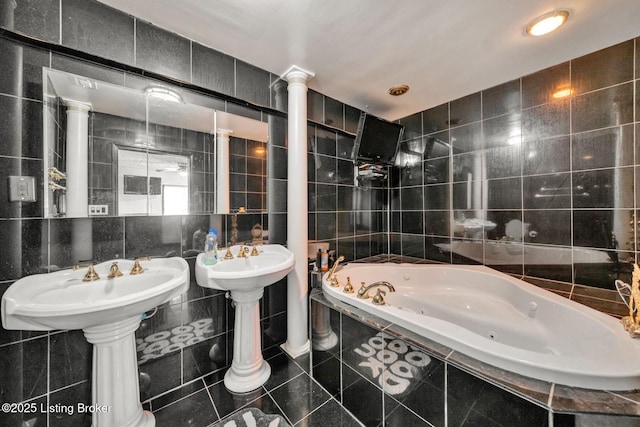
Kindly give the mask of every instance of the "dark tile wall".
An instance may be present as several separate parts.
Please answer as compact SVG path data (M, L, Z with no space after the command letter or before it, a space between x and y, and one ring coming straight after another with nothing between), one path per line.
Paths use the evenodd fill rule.
M400 119L407 128L400 168L394 170L391 186L391 252L451 263L482 263L509 273L611 290L617 277L630 283L631 266L637 256L636 218L638 161L636 151L640 97L637 92L639 70L634 62L640 40L634 39ZM569 96L559 98L553 95L560 89L570 90Z
M0 35L0 138L0 197L7 201L7 175L28 175L38 177L38 203L0 203L0 238L5 242L0 249L0 295L17 280L27 275L71 267L83 260L101 261L142 256L184 256L191 266L191 288L178 300L159 307L157 313L143 322L137 334L141 397L148 400L203 376L216 375L231 363L234 310L222 293L197 287L194 275L194 258L200 249L199 234L211 227L221 230L221 242L229 241L232 216L207 213L159 217L43 218L42 67L49 67L129 87L144 88L149 81L147 70L191 86L180 93L190 102L269 122L270 136L266 157L255 154L259 144L252 141L240 141L243 152L234 154L234 164L241 164L247 173L235 193L251 212L237 216L239 240L251 240L250 230L257 222L269 231L269 242L286 243L286 165L286 85L268 85L277 81L277 76L116 11L96 1L59 0L37 1L25 0L12 9L12 2L3 2ZM349 258L374 254L381 250L385 189L355 186L350 156L359 111L316 93L321 101L320 119L309 127L310 174L310 234L325 240ZM73 405L90 401L91 349L80 331L29 332L0 330L0 402L23 402ZM266 288L260 307L263 348L268 349L286 340L286 281ZM5 414L0 414L0 425L18 425L23 421L54 425L88 425L91 421L80 413L71 418L65 414ZM168 333L189 336L177 349L153 340ZM181 140L187 149L196 152L192 135L182 135ZM42 41L18 41L24 34ZM200 180L206 193L208 180L203 175ZM330 231L340 229L340 238ZM265 184L265 167L270 177Z
M309 125L308 134L309 142L308 163L309 221L309 240L328 242L330 249L350 260L386 252L386 220L385 209L387 197L386 181L361 181L356 179L357 173L350 158L355 138L338 132ZM353 126L353 117L347 120Z
M230 209L234 212L242 208L249 212L262 212L267 210L267 144L263 142L230 137Z

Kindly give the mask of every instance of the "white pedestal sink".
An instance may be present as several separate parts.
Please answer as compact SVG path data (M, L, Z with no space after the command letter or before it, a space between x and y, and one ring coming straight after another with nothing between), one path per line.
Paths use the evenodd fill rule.
M198 255L196 262L196 282L201 286L221 290L229 291L232 299L235 303L234 342L232 363L224 378L225 387L233 392L242 393L254 390L262 386L270 376L271 369L267 362L263 360L261 349L259 301L264 292L264 288L282 279L293 269L294 263L293 253L281 245L272 244L258 246L258 255L252 257L249 252L243 257L236 257L242 247L238 246L231 247L231 251L235 258L230 260L221 259L214 265L204 265L202 261L203 254ZM225 256L223 251L219 257Z
M93 344L92 389L92 404L105 410L92 412L92 427L152 427L156 424L152 414L143 410L139 398L138 374L134 333L140 324L143 313L183 293L189 287L189 266L183 258L165 258L141 261L144 272L134 275L128 274L135 263L129 260L114 260L95 265L95 271L101 278L94 281L83 282L86 270L67 270L46 274L28 276L17 281L3 295L1 305L2 324L6 329L44 331L67 329L82 329L88 341ZM107 278L114 261L124 275L119 277Z

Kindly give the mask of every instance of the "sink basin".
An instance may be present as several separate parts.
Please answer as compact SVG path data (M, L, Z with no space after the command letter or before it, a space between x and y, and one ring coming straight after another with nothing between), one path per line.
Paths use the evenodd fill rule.
M255 256L238 257L241 246L231 246L232 259L224 260L225 251L220 253L220 259L215 265L204 265L202 261L203 254L198 255L196 262L196 280L199 286L228 291L235 304L235 313L234 328L236 332L233 347L233 357L230 369L225 373L224 382L226 388L235 393L243 393L258 389L268 380L271 372L270 366L263 358L261 351L259 300L264 292L264 288L284 278L294 267L294 254L281 245L270 244L257 247L259 254Z
M139 384L136 354L135 332L139 327L142 314L186 291L189 285L189 266L183 258L165 258L140 261L144 272L133 275L129 274L135 262L128 260L113 260L98 264L94 268L100 279L86 282L82 280L88 270L67 270L46 274L27 276L17 281L4 293L1 303L2 324L7 329L30 330L82 329L86 338L93 346L92 387L92 404L96 407L109 407L108 411L92 411L92 427L155 427L155 419L152 413L143 410L139 398ZM123 276L108 279L109 271L115 261Z
M263 288L285 277L294 268L294 258L293 253L283 246L275 244L258 246L259 255L240 258L236 256L240 250L240 245L231 247L231 252L235 258L228 260L223 259L225 254L223 250L219 255L221 259L215 265L203 265L203 254L198 255L196 262L196 281L200 286L223 290L245 290Z
M135 275L128 275L134 261L121 259L104 262L93 267L102 279L90 282L81 281L87 270L65 270L47 274L32 275L21 279L7 290L2 299L2 323L6 329L32 330L82 329L126 319L143 313L169 300L185 291L189 284L189 272L188 265L182 258L154 259L140 262L145 270L143 274ZM111 279L107 278L111 264L116 261L124 276Z
M485 231L485 232L493 230L497 224L491 221L472 218L463 220L459 221L455 221L454 226L454 232L458 233L462 233L464 232L470 234Z

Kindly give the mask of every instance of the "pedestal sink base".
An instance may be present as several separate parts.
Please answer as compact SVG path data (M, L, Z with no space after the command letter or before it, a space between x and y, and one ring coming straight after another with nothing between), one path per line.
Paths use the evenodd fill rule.
M226 388L232 392L241 393L252 391L262 386L269 378L271 371L269 364L264 360L261 351L261 346L259 306L259 300L264 294L263 288L238 291L231 291L231 298L236 303L235 311L233 357L231 366L225 375L224 382Z
M229 390L236 393L243 393L255 390L263 385L268 379L270 377L271 371L270 365L266 361L262 360L257 369L253 369L247 372L242 372L239 370L234 368L233 364L224 377L224 385Z
M263 359L262 352L259 301L264 292L264 288L282 279L293 269L295 260L292 252L277 244L266 244L254 248L258 255L251 251L251 255L219 260L215 265L204 265L202 253L196 257L196 280L198 285L209 288L228 291L235 305L233 356L232 364L224 379L225 387L232 392L245 393L258 389L268 380L271 372L270 366ZM245 255L244 246L236 246L229 249L230 253L237 254L242 250ZM216 357L213 347L210 352L210 358Z
M135 332L141 321L140 315L129 319L105 325L90 327L83 330L85 336L89 342L93 344L92 389L92 405L96 408L92 412L92 427L155 427L155 420L154 415L143 410L139 398L138 372L136 355Z

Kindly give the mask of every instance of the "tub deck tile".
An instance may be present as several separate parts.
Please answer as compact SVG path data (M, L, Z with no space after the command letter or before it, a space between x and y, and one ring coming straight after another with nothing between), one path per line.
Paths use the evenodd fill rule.
M503 389L507 390L533 403L547 407L550 397L552 384L548 382L539 380L524 376L484 363L454 350L446 359L451 364Z
M640 404L638 404L640 397L640 391L620 392L613 392L575 388L556 384L554 390L551 404L551 408L556 412L587 413L594 413L623 415L640 416Z

